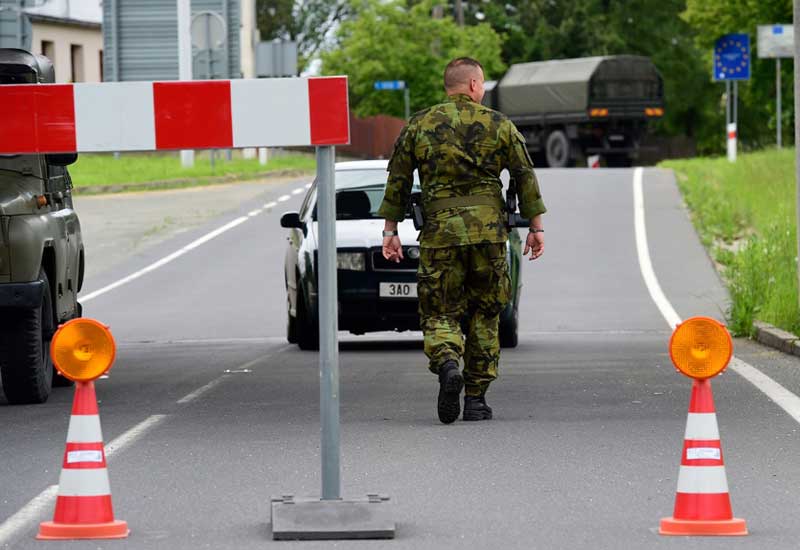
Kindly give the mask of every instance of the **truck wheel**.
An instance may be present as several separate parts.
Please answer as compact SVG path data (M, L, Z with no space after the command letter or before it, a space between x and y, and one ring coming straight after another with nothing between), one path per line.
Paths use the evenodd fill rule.
M547 137L545 150L548 167L559 168L567 167L570 160L570 142L563 130L554 130Z
M51 338L54 332L53 307L49 281L43 268L38 277L45 284L40 306L31 310L21 309L12 309L0 316L0 373L6 397L11 404L43 403L48 399L53 381L53 368L49 351Z
M512 315L507 319L505 319L501 316L499 327L499 339L501 348L515 348L518 344L518 322L519 312L517 307L513 307Z
M298 288L297 325L298 332L297 335L297 344L301 350L310 351L314 351L319 350L319 329L317 325L314 325L311 319L312 317L306 306L301 290Z

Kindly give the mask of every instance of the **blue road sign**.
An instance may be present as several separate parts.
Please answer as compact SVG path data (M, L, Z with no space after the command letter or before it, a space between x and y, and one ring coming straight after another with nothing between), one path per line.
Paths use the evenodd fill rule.
M729 34L721 37L715 42L714 52L713 77L715 81L744 80L750 80L750 40L748 34Z
M399 80L393 81L376 81L374 84L374 90L401 90L405 89L406 85L405 81Z

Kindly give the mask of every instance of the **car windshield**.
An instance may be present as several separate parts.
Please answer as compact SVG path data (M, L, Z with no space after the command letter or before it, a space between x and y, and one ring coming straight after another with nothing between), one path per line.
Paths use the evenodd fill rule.
M384 194L388 172L383 169L360 169L358 170L340 170L335 172L336 184L336 202L337 220L374 219L381 219L377 212L382 202ZM412 192L419 192L420 188L417 174L415 171ZM313 220L317 219L315 207L313 214Z

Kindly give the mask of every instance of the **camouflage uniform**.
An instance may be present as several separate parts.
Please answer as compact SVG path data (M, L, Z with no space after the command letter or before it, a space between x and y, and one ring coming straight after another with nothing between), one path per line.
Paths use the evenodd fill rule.
M496 377L500 350L498 334L499 316L511 297L511 285L506 257L507 232L503 208L502 187L499 176L505 167L515 179L520 199L520 214L528 219L542 213L545 209L524 139L513 124L502 114L472 101L466 94L449 96L447 101L415 114L399 136L388 169L389 175L383 202L378 212L382 218L399 221L404 218L412 186L414 168L419 171L426 222L419 239L421 251L418 275L419 309L425 349L432 372L437 373L442 362L463 357L466 395L481 395ZM459 323L466 313L469 328L465 344Z

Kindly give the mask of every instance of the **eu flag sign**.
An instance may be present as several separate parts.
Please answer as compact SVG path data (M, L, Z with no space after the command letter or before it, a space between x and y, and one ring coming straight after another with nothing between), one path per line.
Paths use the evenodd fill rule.
M750 80L750 40L748 34L729 34L721 37L715 42L714 51L713 76L714 81Z

